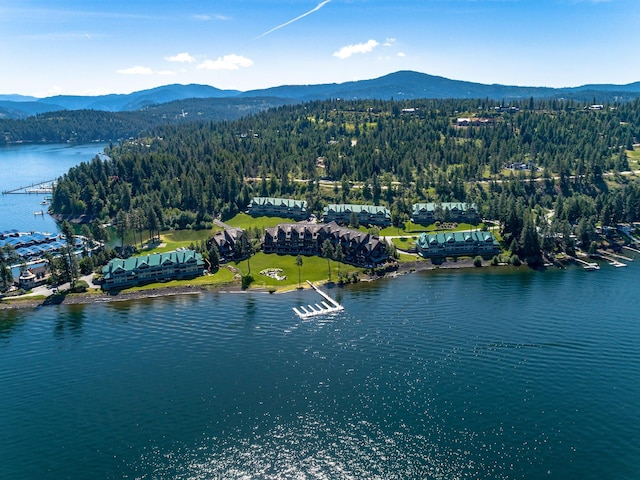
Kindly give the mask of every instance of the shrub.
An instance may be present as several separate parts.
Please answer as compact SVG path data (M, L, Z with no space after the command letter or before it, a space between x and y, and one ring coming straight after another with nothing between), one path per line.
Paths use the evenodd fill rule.
M519 266L521 265L521 261L519 257L516 255L512 255L512 256L510 259L511 264L515 266Z
M86 281L82 280L78 280L70 290L73 293L83 293L87 291L89 287L88 283Z
M246 289L253 283L254 279L252 275L248 274L249 275L242 276L241 281L241 285L242 289Z
M476 256L474 259L473 263L475 267L481 267L482 265L482 257L480 256Z

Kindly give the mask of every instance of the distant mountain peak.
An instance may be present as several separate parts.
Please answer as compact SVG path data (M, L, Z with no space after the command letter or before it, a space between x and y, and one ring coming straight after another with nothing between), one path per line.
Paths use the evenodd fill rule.
M134 111L154 105L194 98L253 98L262 97L279 98L286 102L319 100L335 98L350 99L374 99L465 98L519 99L532 97L537 98L570 98L587 101L597 97L599 102L627 100L640 97L640 82L623 85L585 85L580 87L562 88L491 85L452 79L409 70L401 70L374 79L315 85L285 85L243 92L235 90L222 90L212 86L196 84L171 84L126 94L113 94L97 96L81 96L61 95L39 99L17 95L0 95L0 117L17 118L57 110L69 110L88 109L108 111Z

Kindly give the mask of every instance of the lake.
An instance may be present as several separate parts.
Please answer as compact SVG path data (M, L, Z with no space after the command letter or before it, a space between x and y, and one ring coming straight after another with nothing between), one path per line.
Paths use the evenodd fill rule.
M68 171L71 167L84 161L89 162L97 155L103 152L107 144L96 144L86 145L18 145L0 146L0 191L12 190L32 184L56 179ZM58 231L55 221L46 214L48 206L40 204L48 195L24 194L13 194L9 195L0 195L0 231L8 230L54 232ZM34 211L44 210L45 215L34 215Z
M0 310L0 478L5 479L401 479L637 479L640 475L640 324L637 313L640 297L638 260L621 269L605 265L595 273L576 268L535 272L523 267L426 272L328 290L346 309L332 316L300 320L291 308L320 301L318 294L308 290L276 295L260 294L203 293L124 302L42 307L34 310Z

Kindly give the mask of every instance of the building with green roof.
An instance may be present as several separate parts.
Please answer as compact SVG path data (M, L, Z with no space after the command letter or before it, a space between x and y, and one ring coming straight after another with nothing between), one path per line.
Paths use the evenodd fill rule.
M102 270L104 278L103 289L112 289L128 287L143 284L178 279L193 278L204 274L205 264L201 254L188 249L152 254L124 259L117 258L110 261Z
M484 231L465 231L463 232L443 232L432 234L422 233L419 237L416 243L418 253L422 256L428 258L437 258L479 255L486 258L491 257L501 252L499 244L492 233Z
M270 216L290 218L297 220L303 220L308 218L309 214L307 210L307 205L306 201L293 199L269 197L253 197L248 209L248 213L253 216Z
M329 204L323 211L322 218L323 222L328 223L334 221L339 224L350 223L352 213L356 214L360 224L367 225L375 225L385 227L391 225L391 216L387 208L383 206L352 204Z
M431 202L427 203L416 203L412 205L411 219L413 223L427 225L431 224L437 221L470 223L475 224L480 221L477 204L473 203L449 202Z

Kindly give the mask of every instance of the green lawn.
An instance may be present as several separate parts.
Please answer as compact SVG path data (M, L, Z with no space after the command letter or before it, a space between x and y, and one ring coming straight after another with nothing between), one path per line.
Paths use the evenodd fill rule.
M459 223L455 229L442 229L433 224L427 226L418 224L409 221L405 223L404 227L386 227L380 231L380 236L410 236L413 234L425 232L430 233L448 231L464 231L477 229L481 229L483 225L481 222L479 225L473 225L466 223Z
M253 217L244 213L240 213L225 222L225 223L233 227L238 228L247 229L256 227L262 231L267 228L276 226L281 223L295 223L296 220L288 218L278 217L269 217L265 216L257 217Z
M221 285L233 283L234 279L234 274L229 269L222 267L216 273L185 280L173 280L165 282L156 283L128 288L126 291L142 291L160 288L194 286Z
M175 250L176 248L183 247L189 247L192 243L196 243L203 240L207 240L214 234L213 230L183 230L179 231L167 231L162 233L160 237L160 243L153 245L147 250L142 251L141 254L145 255L149 253L162 253Z
M413 236L411 237L406 237L392 238L391 240L393 244L397 248L401 250L407 250L411 248L415 248L417 237Z
M289 288L298 286L298 268L295 263L296 256L288 255L267 254L260 252L251 257L250 261L244 260L234 264L245 276L248 272L249 264L254 281L250 287L255 288ZM302 256L303 264L300 269L300 279L303 284L308 280L315 282L325 281L328 277L327 259L313 256ZM281 275L286 275L286 279L281 281L259 274L263 269L278 268L282 269ZM339 269L341 274L356 272L362 273L364 269L341 263ZM338 279L338 262L331 260L332 281Z

